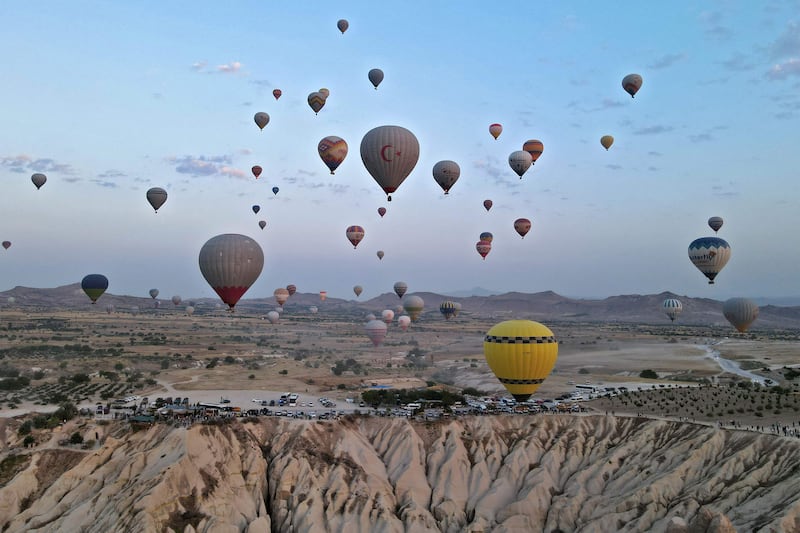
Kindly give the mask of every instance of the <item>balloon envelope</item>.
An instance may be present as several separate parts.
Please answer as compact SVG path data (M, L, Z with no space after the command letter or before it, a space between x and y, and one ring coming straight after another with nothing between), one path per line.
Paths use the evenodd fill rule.
M327 136L320 141L318 145L318 151L319 155L332 174L344 160L348 152L348 145L342 138L335 136Z
M251 168L251 170L255 178L258 179L261 174L263 170L261 166L257 165L256 165Z
M408 176L415 166L419 158L419 142L413 133L403 127L390 125L376 127L365 134L360 145L360 151L363 164L373 178L387 194L387 199L391 202L391 196Z
M443 301L440 305L440 311L444 316L446 320L448 320L456 315L456 306L454 302L450 301Z
M728 262L731 254L731 249L729 245L725 240L715 237L702 237L691 242L688 249L688 254L691 261L709 280L708 284L714 284L715 278Z
M45 174L40 173L36 173L31 176L31 180L38 190L39 189L44 185L47 180Z
M153 187L148 190L146 194L147 201L150 203L155 212L166 202L167 198L167 193L165 189L158 187Z
M327 291L320 291L319 293L321 302L322 301L325 301L327 298Z
M543 143L539 140L534 139L526 141L523 145L523 150L527 152L531 155L532 164L536 162L543 152Z
M642 86L643 81L642 77L638 74L629 74L624 77L622 81L622 86L625 91L633 98L634 96Z
M396 295L400 298L402 298L407 291L408 287L408 286L405 282L399 281L394 284L393 289Z
M600 142L603 147L607 150L610 148L614 141L614 137L610 135L605 135L601 137Z
M279 187L276 186L272 188L272 192L273 192L276 196L279 191L280 190Z
M496 123L489 125L489 131L491 135L492 135L494 139L497 139L502 132L503 128L501 124L497 123Z
M283 92L279 89L274 89L272 95L273 93L274 98L277 100L281 97L282 93Z
M181 296L177 295L175 295L171 298L171 302L176 306L178 306L182 301L182 300Z
M376 347L381 345L386 335L387 329L387 324L380 320L370 320L365 326L366 333L369 338Z
M662 308L671 321L674 321L677 317L682 311L682 304L678 299L670 298L663 301Z
M717 216L713 216L708 219L708 224L711 229L716 233L723 225L723 221L722 217Z
M458 179L460 175L460 167L456 162L448 160L436 162L433 168L433 177L443 190L445 194L449 194L450 189Z
M377 211L378 211L378 213L382 218L386 213L387 211L385 207L379 207Z
M493 204L492 200L488 199L487 199L483 201L483 205L487 212L492 208Z
M382 82L384 78L384 74L382 70L377 68L374 68L369 71L368 76L369 81L373 84L374 88L377 90L378 85Z
M532 224L530 220L526 218L517 218L514 223L514 228L517 233L523 238L530 231Z
M485 261L485 258L491 250L492 246L490 241L480 240L476 244L476 249L479 254Z
M212 238L205 243L199 252L199 266L204 278L231 310L239 300L259 276L262 270L264 261L263 251L256 241L246 236L238 234L222 234Z
M486 241L490 243L493 241L493 234L490 232L482 232L479 236L479 240L484 241Z
M326 98L322 93L318 92L311 92L308 97L308 104L316 114L323 108L326 102Z
M251 208L255 215L256 214L260 211L260 206L258 205L253 205L252 208Z
M748 330L750 326L757 318L759 313L759 307L753 301L746 298L730 298L723 305L723 314L728 321L740 332L744 333Z
M411 295L403 298L403 307L405 311L410 317L413 322L416 322L422 312L424 308L424 300L420 297L416 295Z
M81 288L90 299L94 304L100 296L105 292L109 284L108 280L104 275L98 274L89 274L82 279Z
M296 285L292 284L290 284L286 286L286 290L288 291L290 297L294 295L296 293L297 289Z
M269 122L270 118L268 114L264 112L259 112L254 115L254 120L258 127L262 130Z
M376 254L380 261L381 260L382 260L385 254L384 255L384 251L380 250L376 252Z
M406 331L411 322L411 318L407 315L401 315L397 320L398 326L400 327L402 331Z
M260 220L258 223L259 227L263 230L266 227L267 223L265 220Z
M556 362L558 351L558 345L552 331L541 323L525 320L509 320L493 326L487 333L484 339L484 354L490 368L498 379L519 403L528 399L551 372Z
M349 26L349 22L345 19L341 19L337 21L337 27L342 34L344 34L346 30L347 30Z
M519 150L520 151L515 151L510 154L508 160L510 166L521 179L523 174L529 169L532 163L531 155L527 151Z
M277 324L280 318L280 314L276 311L272 310L274 311L269 311L266 316L268 321L272 324Z
M12 244L11 242L7 240L2 242L2 246L4 249L8 249L10 248Z
M346 230L346 236L348 240L352 243L355 249L364 237L365 233L363 227L356 225L352 225L354 226L349 226Z
M159 290L155 288L149 290L149 294L152 299L158 298L157 297L159 293Z
M381 320L383 320L387 325L391 323L394 318L395 313L394 312L394 311L390 309L387 309L382 311L381 316Z
M285 288L279 288L274 290L273 294L278 305L281 306L286 303L290 295L288 290Z
M353 287L353 291L358 298L363 291L363 288L359 285L357 285Z

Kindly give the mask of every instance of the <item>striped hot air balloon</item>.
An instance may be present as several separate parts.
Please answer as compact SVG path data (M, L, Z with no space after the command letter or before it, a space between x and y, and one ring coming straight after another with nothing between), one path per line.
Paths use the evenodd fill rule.
M673 322L682 311L682 303L678 300L673 298L669 298L664 301L662 305L662 309L670 319Z
M205 243L199 252L199 267L204 278L231 310L239 300L259 276L263 268L264 260L263 250L256 241L244 235L236 234L222 234L212 238Z

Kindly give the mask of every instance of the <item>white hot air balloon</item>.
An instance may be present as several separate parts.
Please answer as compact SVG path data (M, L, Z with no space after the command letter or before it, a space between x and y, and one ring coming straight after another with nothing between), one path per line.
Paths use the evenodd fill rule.
M670 319L673 322L682 311L682 304L679 300L672 298L668 298L663 302L662 307L663 310Z
M236 234L223 234L214 237L205 243L199 252L199 267L204 278L231 310L243 295L260 275L264 262L263 250L256 241L244 235Z
M743 333L747 331L751 325L757 318L759 314L759 306L754 302L746 298L732 298L724 302L723 307L723 315L739 332Z
M365 134L360 145L360 151L363 164L369 173L387 194L387 200L391 202L391 196L408 176L414 168L419 158L419 142L412 132L400 126L387 125L374 128Z
M370 320L365 326L366 333L369 338L376 347L381 345L387 333L387 327L386 323L380 320Z

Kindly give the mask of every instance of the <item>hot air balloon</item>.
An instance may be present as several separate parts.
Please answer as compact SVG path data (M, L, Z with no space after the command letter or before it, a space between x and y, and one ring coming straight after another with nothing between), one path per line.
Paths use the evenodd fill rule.
M365 330L367 335L375 347L380 346L385 338L387 331L387 325L383 321L377 320L370 320L365 326Z
M272 310L274 311L269 311L266 316L267 320L272 324L274 324L278 323L280 316L279 312Z
M11 242L6 240L2 242L2 247L7 250L8 249L10 248L12 244Z
M662 305L662 309L670 319L673 322L682 311L682 303L678 300L673 298L669 298L664 301Z
M261 166L257 165L256 165L251 168L251 170L255 178L258 179L261 174L263 170Z
M320 300L324 302L327 298L327 291L321 291L319 292L320 298Z
M10 306L11 305L15 304L16 300L16 298L12 296L11 296L7 298L7 302Z
M398 317L397 322L402 331L407 331L408 327L409 326L411 322L411 318L407 315L402 315Z
M277 288L273 293L276 301L279 306L283 306L286 302L290 296L289 291L285 288Z
M290 284L286 286L286 290L288 291L289 295L289 297L293 296L296 292L297 289L295 284Z
M395 293L398 297L402 299L402 298L407 291L408 287L407 283L400 281L399 281L394 284L393 289Z
M344 34L347 29L348 29L349 25L348 21L345 19L341 19L337 21L337 27L342 34Z
M711 229L716 233L723 225L723 219L718 216L714 216L708 219L708 224Z
M146 194L147 201L150 203L155 212L166 202L167 198L167 192L163 188L157 187L153 187L148 190Z
M274 89L272 93L275 99L277 100L281 97L282 93L283 92L279 89Z
M270 118L268 114L264 112L259 112L254 115L254 120L258 127L262 130L269 122Z
M503 128L501 124L497 123L496 123L489 125L489 131L495 140L499 137L502 132Z
M106 306L106 310L107 314L112 314L115 310L115 306L111 304L110 304Z
M188 317L193 315L195 311L195 307L191 305L187 306L186 306L184 310Z
M261 209L259 205L253 205L251 208L255 215L256 214L261 210L259 209Z
M614 137L610 135L605 135L601 137L600 142L603 147L607 150L611 147L614 141Z
M526 218L519 218L514 221L514 228L519 235L523 238L530 231L532 224L530 220Z
M109 284L108 280L104 275L98 274L90 274L82 278L81 287L84 292L91 300L94 305L97 300L106 290Z
M330 90L326 88L322 87L324 88L320 88L318 91L326 101L330 94Z
M381 126L368 131L363 138L360 147L360 151L363 163L369 173L387 194L387 200L391 202L391 196L412 171L419 159L419 143L413 133L406 129L399 126Z
M222 234L212 238L205 243L199 252L199 266L204 278L231 310L243 295L259 276L262 270L264 261L263 251L256 241L244 235L236 234Z
M372 320L376 320L376 318L375 314L371 313L369 313L365 315L365 318L367 322L368 322Z
M353 290L356 296L358 298L363 291L363 288L359 285L357 285L353 287Z
M317 314L318 310L318 307L316 306L310 306L309 309L310 313L313 314Z
M382 260L384 256L385 255L383 250L380 250L376 252L376 254L380 261L381 260Z
M171 301L176 307L182 302L182 300L181 296L177 295L173 295L175 296L172 296Z
M746 332L759 315L759 308L753 301L746 298L731 298L724 302L723 307L723 314L728 321L741 333Z
M394 311L390 309L387 309L382 311L381 316L381 320L383 320L387 325L391 323L394 318Z
M403 304L404 310L410 317L413 322L416 322L422 312L424 308L424 300L420 297L416 295L410 295L403 298Z
M131 309L131 314L135 316L136 315L139 313L140 309L138 306L132 306Z
M533 139L526 141L523 145L523 150L527 152L531 155L532 160L532 164L534 164L542 154L544 149L543 144L540 140Z
M476 249L479 254L485 261L485 258L491 250L492 246L490 242L481 240L476 243Z
M263 230L266 227L267 223L265 220L261 220L258 222L259 228Z
M479 236L479 240L484 241L486 241L490 243L493 241L493 234L490 232L482 232Z
M348 153L348 145L344 140L336 136L327 136L320 141L318 145L318 152L322 160L330 170L332 175L334 172L343 161Z
M715 237L703 237L695 240L690 243L688 250L689 257L691 261L709 280L708 284L714 284L715 278L724 267L730 258L731 253L731 249L729 245L725 240Z
M365 233L363 227L356 225L351 225L346 230L346 236L348 240L352 243L355 250L364 237Z
M450 189L458 179L460 175L460 167L455 161L444 160L436 163L433 168L433 177L443 190L446 195L449 194Z
M493 326L487 333L484 339L484 354L490 368L498 379L518 402L525 402L552 371L558 355L558 344L551 330L542 324L528 320L509 320Z
M386 213L387 211L385 207L379 207L377 211L380 216L383 217Z
M382 70L377 68L374 68L369 71L368 76L369 80L373 85L376 91L378 86L384 79L384 74Z
M273 195L277 195L280 189L276 186L272 187L272 189Z
M510 166L518 175L522 179L523 174L529 169L532 163L531 155L527 151L519 150L520 151L515 151L510 154L508 160Z
M492 208L493 204L492 200L488 199L487 199L483 201L483 205L487 212Z
M156 299L159 293L159 290L155 288L149 290L149 294L152 299Z
M40 173L36 173L31 176L31 180L38 190L39 189L44 185L47 180L45 174Z
M444 315L445 319L448 320L456 315L456 307L454 302L450 301L443 301L440 305L440 311L442 315Z
M460 312L462 307L461 303L457 302L454 302L455 309L454 310L454 317L457 317Z
M638 74L628 74L623 78L622 82L622 86L625 91L633 97L638 91L641 87L643 82L642 77Z
M326 102L326 99L322 93L318 92L311 92L308 97L308 104L316 114L323 108Z

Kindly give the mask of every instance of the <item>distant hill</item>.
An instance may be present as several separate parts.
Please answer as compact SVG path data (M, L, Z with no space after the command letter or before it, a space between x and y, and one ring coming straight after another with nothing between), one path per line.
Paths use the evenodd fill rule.
M511 318L523 318L544 321L609 322L652 324L666 324L669 320L660 308L666 298L676 298L683 303L683 312L678 318L679 324L711 326L728 325L722 313L722 301L703 298L694 298L669 292L646 295L621 295L600 299L581 299L565 297L551 291L535 293L510 292L496 295L459 297L429 292L414 292L426 302L423 316L439 316L439 304L447 299L461 303L464 316L504 319ZM54 288L39 288L17 287L0 293L1 308L83 310L91 309L91 305L78 283ZM320 312L348 314L358 316L390 309L399 312L402 301L391 291L367 300L330 298L322 302L318 293L303 293L297 292L284 306L285 312L308 314L311 307L316 306ZM167 299L159 299L159 309L155 309L155 301L149 298L117 295L106 293L96 303L101 311L112 305L116 312L140 312L144 313L181 311L188 305L193 305L197 315L224 311L217 298L185 298L177 308ZM753 329L800 329L800 306L763 305ZM236 306L237 312L245 314L264 314L278 306L272 297L266 298L242 299ZM13 305L8 302L9 298L15 299Z

